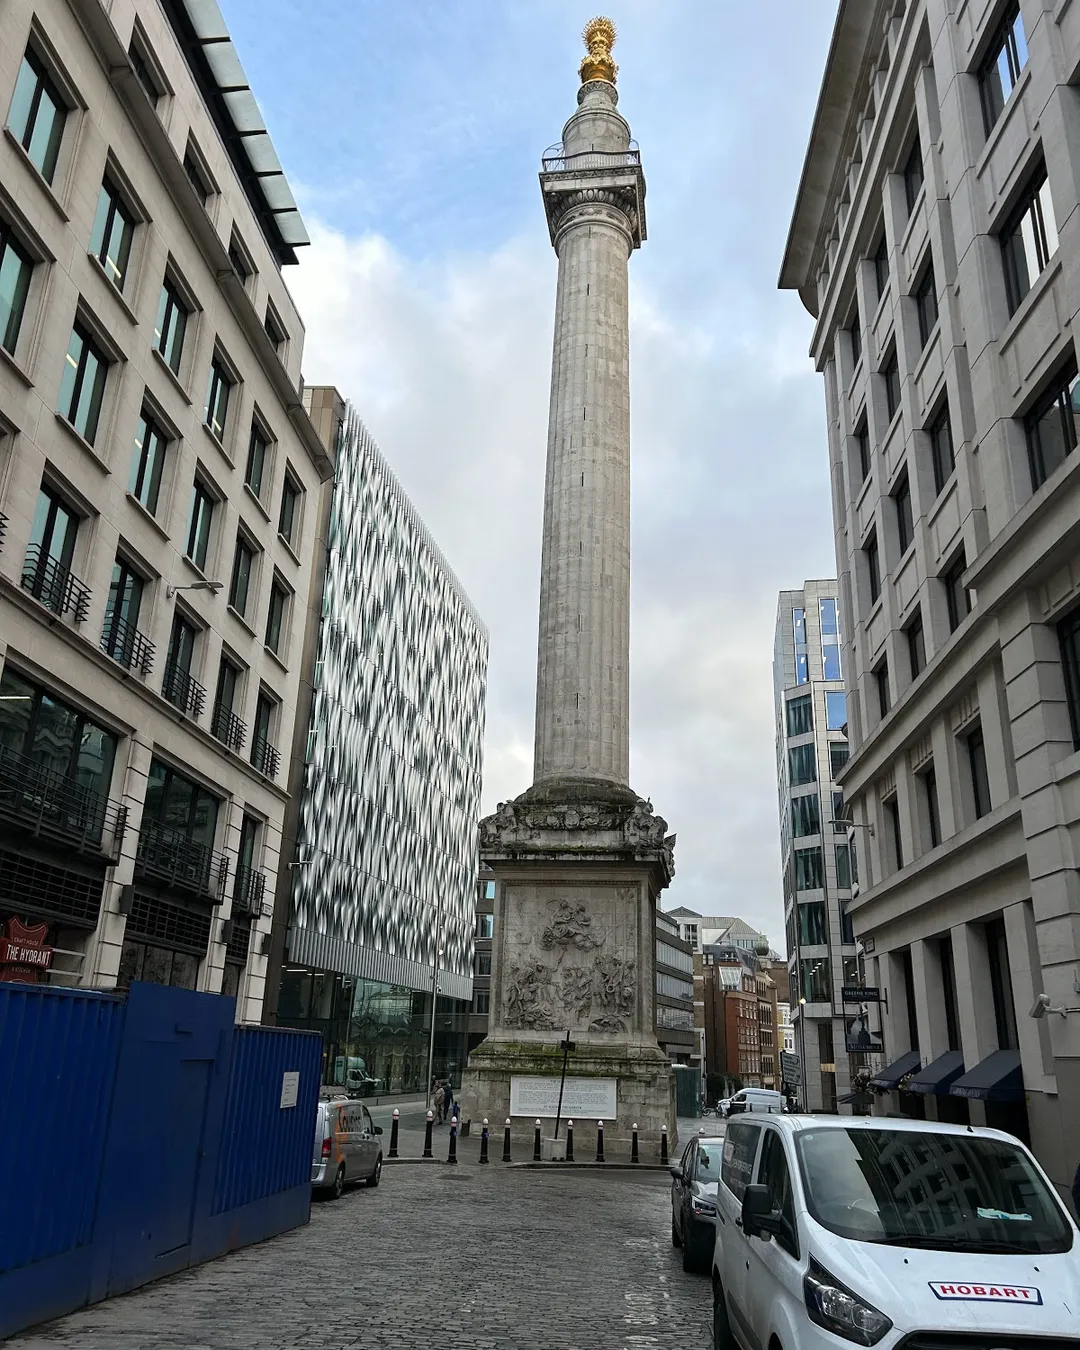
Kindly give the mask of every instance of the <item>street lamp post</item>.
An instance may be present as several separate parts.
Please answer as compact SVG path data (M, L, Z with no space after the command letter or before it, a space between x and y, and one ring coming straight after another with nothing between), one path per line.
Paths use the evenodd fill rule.
M442 912L441 896L437 916L435 958L433 963L431 1019L427 1071L424 1087L426 1101L431 1092L433 1069L436 1011L438 984L442 954L443 956L442 938L443 910Z

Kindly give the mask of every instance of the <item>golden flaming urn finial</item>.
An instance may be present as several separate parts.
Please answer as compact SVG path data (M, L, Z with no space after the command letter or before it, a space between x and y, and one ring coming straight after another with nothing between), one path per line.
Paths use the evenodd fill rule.
M600 16L591 20L586 26L582 35L589 54L581 62L579 70L582 83L594 80L603 80L615 84L618 68L611 55L611 50L615 43L617 35L614 23L608 17Z

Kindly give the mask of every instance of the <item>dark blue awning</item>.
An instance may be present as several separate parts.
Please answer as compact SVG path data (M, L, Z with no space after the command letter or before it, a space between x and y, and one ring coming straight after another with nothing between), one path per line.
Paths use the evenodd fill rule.
M993 1102L1019 1102L1024 1100L1024 1086L1020 1056L1017 1050L995 1050L971 1069L953 1082L949 1090L951 1096Z
M964 1074L965 1069L962 1051L950 1050L937 1058L914 1075L907 1085L908 1091L919 1094L948 1095L951 1085Z
M918 1049L906 1053L870 1079L870 1085L883 1090L894 1090L905 1076L919 1069L921 1065L921 1057Z

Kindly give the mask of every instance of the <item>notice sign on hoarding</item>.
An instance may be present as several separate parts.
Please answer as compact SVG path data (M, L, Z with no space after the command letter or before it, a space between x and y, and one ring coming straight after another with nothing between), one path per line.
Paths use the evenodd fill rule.
M280 1104L280 1109L288 1109L296 1106L298 1101L299 1083L300 1076L299 1071L285 1071L283 1075Z
M568 1076L565 1081L562 1102L562 1118L577 1120L614 1120L617 1115L617 1078L585 1078ZM555 1120L558 1111L560 1080L558 1076L549 1077L512 1075L510 1115Z

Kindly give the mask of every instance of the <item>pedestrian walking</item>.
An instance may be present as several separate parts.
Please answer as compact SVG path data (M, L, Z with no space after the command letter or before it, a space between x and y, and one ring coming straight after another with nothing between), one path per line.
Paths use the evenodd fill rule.
M433 1105L437 1124L441 1125L443 1122L445 1099L444 1089L441 1083L436 1086L433 1098Z
M453 1087L450 1079L445 1080L444 1089L444 1106L445 1116L447 1120L451 1120L456 1113L454 1099Z

